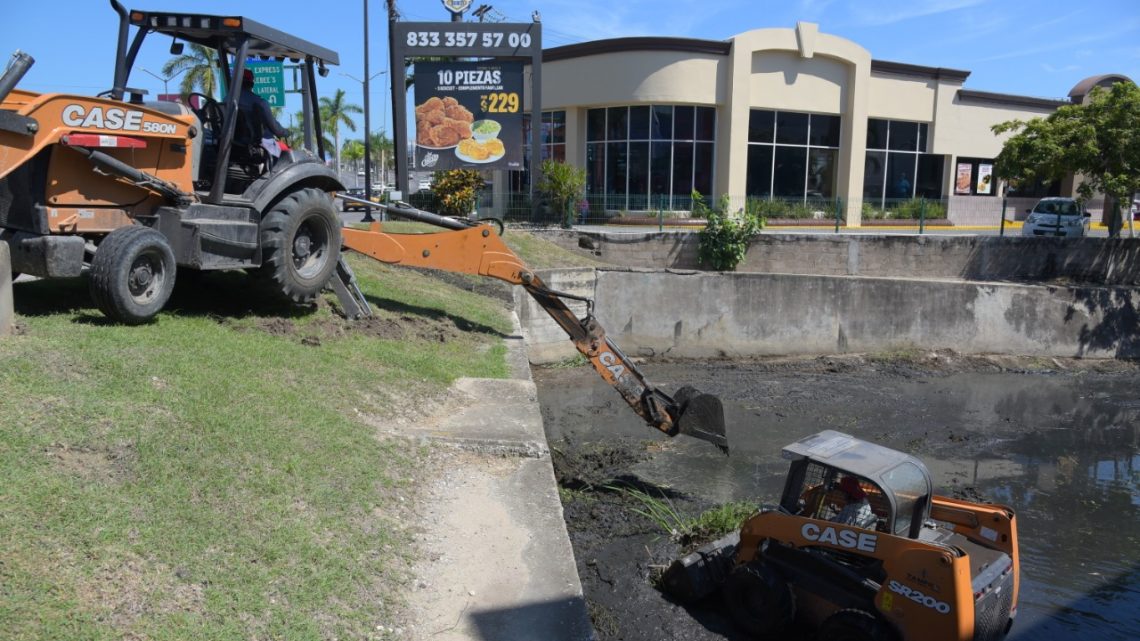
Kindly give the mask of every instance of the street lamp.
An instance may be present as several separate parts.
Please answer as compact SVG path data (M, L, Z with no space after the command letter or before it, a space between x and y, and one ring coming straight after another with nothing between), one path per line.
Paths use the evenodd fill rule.
M168 87L168 82L189 69L185 68L169 76L161 76L152 72L145 68L139 67L140 70L163 82L164 86L163 94L169 94Z
M371 196L370 188L371 184L371 160L370 135L369 90L370 81L381 75L385 75L388 71L380 71L371 75L365 80L355 77L354 75L342 72L341 75L361 83L363 87L364 97L365 127L364 125L364 151L366 182L366 198ZM381 168L383 174L383 156L381 159ZM366 210L366 218L370 211Z

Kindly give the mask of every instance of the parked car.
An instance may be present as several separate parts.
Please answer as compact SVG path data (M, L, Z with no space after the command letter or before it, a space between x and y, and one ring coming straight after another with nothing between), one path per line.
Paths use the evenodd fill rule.
M1081 207L1080 203L1070 198L1054 198L1042 198L1029 213L1022 228L1022 236L1031 236L1083 237L1087 235L1090 225L1091 215Z
M364 211L366 207L362 204L354 201L345 200L341 200L341 209L343 212L354 211ZM353 188L345 190L345 195L361 199L365 197L365 190L358 188ZM371 199L373 202L380 203L382 198L374 194Z

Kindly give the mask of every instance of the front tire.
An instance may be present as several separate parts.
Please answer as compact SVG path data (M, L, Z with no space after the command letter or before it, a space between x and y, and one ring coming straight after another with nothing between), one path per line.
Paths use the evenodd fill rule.
M113 230L99 245L92 260L89 275L89 289L93 300L102 313L116 322L135 325L149 322L165 306L172 292L176 275L176 265L173 253L165 237L156 230L141 225L133 225Z
M734 622L749 634L757 636L771 636L779 634L790 624L794 615L794 599L789 585L780 574L765 564L753 562L735 568L726 581L724 588L728 608Z
M825 621L819 630L818 639L822 641L895 641L897 636L889 625L881 619L870 612L858 609L844 609L834 614Z
M262 264L261 273L273 282L279 291L288 299L300 303L311 302L326 285L336 269L341 247L341 223L334 204L328 194L316 188L306 188L290 194L276 204L263 219L261 225Z

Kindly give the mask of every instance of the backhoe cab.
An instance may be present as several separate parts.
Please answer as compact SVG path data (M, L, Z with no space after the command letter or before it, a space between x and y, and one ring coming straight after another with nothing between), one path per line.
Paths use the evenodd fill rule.
M979 504L934 495L927 467L914 457L834 431L824 431L784 447L783 457L792 461L779 506L765 507L746 521L739 532L674 562L662 578L665 591L681 601L695 601L719 591L735 623L752 635L777 637L795 625L817 629L819 640L852 639L871 641L991 641L1005 637L1016 613L1018 586L1018 551L1014 511L1001 505Z

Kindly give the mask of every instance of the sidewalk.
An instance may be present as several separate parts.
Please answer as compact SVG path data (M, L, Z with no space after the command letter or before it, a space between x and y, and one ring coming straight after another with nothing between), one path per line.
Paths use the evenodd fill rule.
M453 386L449 412L400 431L401 435L425 438L436 444L430 465L441 474L425 489L413 588L408 597L410 627L402 637L426 641L590 641L594 638L567 533L521 331L516 317L514 335L506 340L513 379L461 379Z

